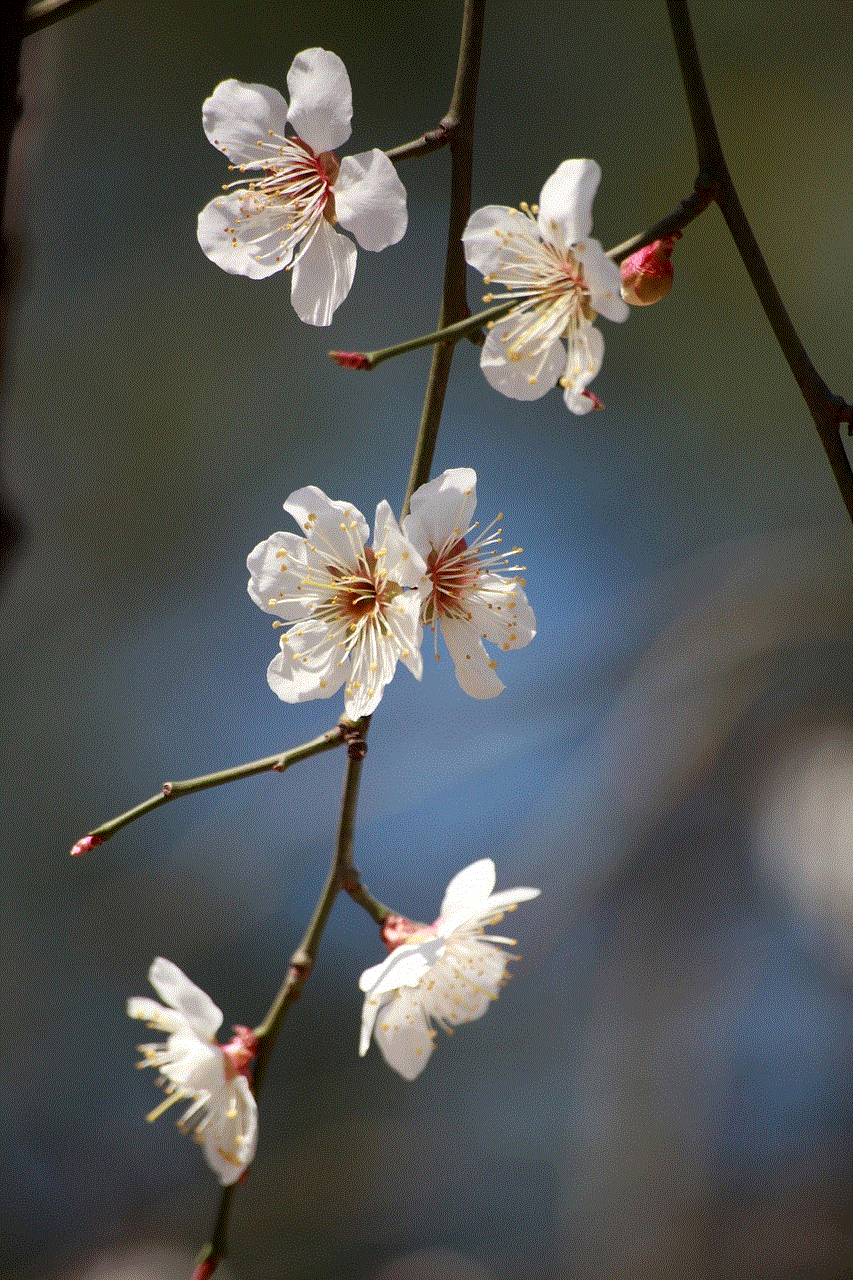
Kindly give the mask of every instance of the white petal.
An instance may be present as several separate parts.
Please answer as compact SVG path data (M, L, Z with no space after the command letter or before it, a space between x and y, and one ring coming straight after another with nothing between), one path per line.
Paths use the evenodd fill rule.
M386 686L393 677L397 662L398 646L391 640L380 634L377 627L365 628L361 641L351 651L349 679L345 691L345 710L348 717L354 720L373 713L381 700Z
M555 386L565 368L565 349L560 341L554 342L544 355L526 356L514 360L507 358L507 345L519 322L511 316L496 323L489 332L481 354L480 365L486 379L493 388L509 398L526 401L540 398Z
M601 169L595 161L583 159L565 160L545 183L540 194L538 220L541 236L562 250L588 236L592 226L592 203L601 178Z
M338 222L353 234L361 247L371 251L379 251L401 240L407 228L406 190L398 176L395 167L383 151L375 150L343 158L334 187L335 212Z
M461 938L448 946L445 962L441 967L423 1005L425 1015L442 1023L454 1026L473 1021L483 1016L499 993L507 969L508 958L504 952L474 938Z
M204 1155L224 1186L232 1184L241 1176L253 1159L257 1143L258 1123L256 1102L243 1075L239 1075L229 1083L217 1098L211 1099L209 1119L202 1129Z
M307 603L302 603L298 600L288 601L286 605L275 605L270 602L285 592L296 595L296 588L305 576L307 561L306 539L288 532L277 532L256 546L247 558L247 567L251 575L248 587L249 596L263 610L291 621L311 614Z
M318 48L302 51L294 60L287 75L290 103L287 119L299 138L308 144L316 155L333 150L347 140L351 134L352 96L350 81L342 60L334 53Z
M330 696L337 692L349 674L349 661L340 662L341 651L337 641L329 639L327 626L320 622L310 622L303 624L298 623L282 638L280 651L269 665L267 672L268 685L280 699L290 704Z
M496 271L506 259L505 237L509 235L519 247L530 244L527 255L535 254L539 241L535 224L518 210L507 206L486 206L474 212L469 218L462 236L466 262L486 276Z
M399 653L399 658L419 681L422 677L423 665L421 649L423 629L420 618L421 606L421 596L412 592L397 598L391 606L395 630L403 647Z
M161 1075L181 1088L189 1097L214 1093L223 1087L225 1082L224 1059L221 1049L194 1036L185 1033L171 1036L167 1044L157 1057L156 1064Z
M535 617L519 581L499 574L485 573L478 578L476 587L469 595L466 602L471 616L471 625L481 638L497 644L504 650L524 648L535 635Z
M576 251L576 255L583 267L585 281L590 292L590 304L595 311L610 320L620 322L626 319L631 309L621 296L621 279L619 267L602 249L600 242L590 237Z
M363 1003L359 1045L359 1056L364 1056L367 1052L375 1023L380 1009L385 1002L379 997L369 997Z
M222 81L203 105L203 127L210 142L226 154L235 165L248 164L256 167L269 164L271 156L275 156L284 134L288 109L287 103L277 90L260 84L243 84L234 79ZM270 138L270 132L277 136Z
M161 1030L173 1033L187 1029L187 1024L182 1014L173 1009L164 1006L146 997L132 997L127 1002L126 1010L129 1017L143 1021Z
M444 922L448 916L465 911L476 912L488 898L494 887L496 876L495 864L491 859L486 858L469 865L454 876L447 886L440 910L440 918Z
M157 957L151 965L148 976L151 984L164 1002L182 1014L191 1030L205 1040L211 1041L223 1020L223 1014L204 992L187 978L177 966L162 957Z
M387 500L382 500L377 506L374 528L374 548L377 553L384 549L386 573L404 587L416 587L426 572L426 564L420 553L403 533Z
M287 266L292 257L292 250L284 245L283 238L286 232L287 206L279 203L268 204L255 199L251 192L240 190L213 199L198 215L197 237L204 254L223 270L255 279L265 278Z
M458 683L467 695L480 699L496 697L505 687L497 675L495 669L496 664L484 647L477 630L472 624L443 616L440 621L441 631L453 662Z
M448 540L467 536L476 506L476 472L470 468L455 468L447 470L415 491L410 501L410 514L403 519L403 530L424 557L428 557L431 549L441 550Z
M309 244L296 260L292 273L291 302L302 322L318 326L330 325L334 312L347 296L352 286L356 267L357 251L353 243L333 229L326 219L322 218Z
M359 986L371 997L376 997L404 987L417 987L436 961L439 952L444 946L444 939L434 936L420 942L407 944L395 948L383 963L362 974Z
M327 550L340 562L354 569L369 537L369 527L362 513L349 503L330 499L319 487L309 485L291 493L283 505L285 509L308 535L308 539L323 553Z
M406 1079L411 1081L422 1071L432 1052L433 1038L426 1018L416 996L405 990L394 1000L384 1007L374 1029L375 1040L389 1066Z
M564 393L564 400L568 408L577 415L584 415L596 406L594 400L590 397L583 394L585 389L599 371L603 359L604 345L603 337L598 329L586 324L571 345L564 377L570 381Z

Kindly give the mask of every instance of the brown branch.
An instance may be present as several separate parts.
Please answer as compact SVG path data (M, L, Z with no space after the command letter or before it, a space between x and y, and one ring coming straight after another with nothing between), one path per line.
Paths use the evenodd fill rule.
M830 391L810 360L784 306L739 199L725 160L710 104L686 0L667 0L667 6L693 128L700 172L696 188L709 190L719 206L766 316L813 419L849 515L853 521L853 472L841 439L841 425L850 422L851 408L844 400Z

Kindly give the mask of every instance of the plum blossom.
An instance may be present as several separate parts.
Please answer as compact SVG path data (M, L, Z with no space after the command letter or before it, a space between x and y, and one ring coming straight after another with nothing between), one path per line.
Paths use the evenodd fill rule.
M525 647L535 635L535 618L523 590L524 579L518 576L523 566L508 563L521 552L517 546L508 551L494 550L501 539L500 515L472 539L477 524L471 522L476 505L476 474L471 468L455 468L420 487L412 496L409 515L402 520L402 530L426 563L426 573L421 585L423 596L420 620L435 633L435 653L438 658L437 626L440 630L453 660L458 683L469 696L491 699L505 688L496 673L496 664L483 645L484 639L507 650Z
M203 107L203 127L211 143L224 153L243 177L225 188L227 193L212 200L198 216L198 239L204 254L226 271L259 280L281 269L292 270L291 301L301 320L312 325L327 325L353 284L357 253L354 243L335 229L338 224L352 233L361 248L377 252L402 239L407 225L406 192L390 159L378 149L338 159L334 151L351 136L352 90L344 64L336 54L315 47L297 55L287 75L290 106L277 90L258 84L243 84L231 78L220 83Z
M247 1079L248 1067L258 1045L254 1035L247 1027L235 1027L232 1041L222 1046L214 1038L224 1016L205 993L189 980L177 966L164 958L156 958L149 969L149 981L166 1005L144 997L133 997L127 1003L127 1014L168 1035L166 1042L139 1045L143 1058L139 1065L156 1067L167 1098L146 1117L151 1122L174 1103L189 1100L190 1104L180 1119L178 1125L201 1143L206 1159L225 1186L240 1178L254 1157L257 1139L257 1106Z
M384 500L377 505L373 545L366 545L370 530L362 514L348 503L330 500L318 487L308 486L291 494L283 507L305 531L304 538L290 532L277 532L254 548L248 558L250 596L262 609L281 618L274 626L288 628L281 636L280 651L268 667L268 684L284 702L298 702L333 695L344 683L346 715L355 720L374 711L400 659L419 680L422 674L419 584L426 572L425 562L402 534L388 503Z
M481 354L481 367L488 382L503 395L520 400L538 399L558 383L564 388L564 402L574 414L583 414L601 405L587 387L601 367L604 345L602 336L593 323L599 313L612 321L624 321L630 310L620 295L620 268L605 254L598 240L590 238L592 202L601 177L600 166L590 159L565 160L543 186L538 205L521 204L518 209L490 205L471 214L462 237L468 263L482 273L487 284L503 286L505 293L484 295L484 301L518 302L507 315L492 324Z
M496 875L493 860L484 858L461 871L448 884L438 920L431 926L422 926L395 918L396 928L386 934L386 940L393 948L387 959L361 974L360 989L365 992L359 1053L366 1054L372 1034L389 1066L410 1081L422 1071L433 1049L435 1036L433 1021L450 1033L454 1026L480 1018L505 981L509 957L499 948L516 945L513 939L484 933L484 928L499 921L505 913L540 894L538 889L520 887L493 894Z

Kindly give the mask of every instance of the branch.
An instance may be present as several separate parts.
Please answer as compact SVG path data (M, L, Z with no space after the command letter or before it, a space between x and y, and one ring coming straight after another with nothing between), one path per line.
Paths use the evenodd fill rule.
M122 814L102 824L76 843L71 850L71 856L78 856L101 844L123 827L173 799L212 787L268 771L283 772L293 764L341 745L345 740L350 725L341 723L314 740L281 753L204 776L180 781L164 783L160 792Z
M779 345L792 372L815 424L849 514L853 521L853 470L847 457L840 436L841 423L850 422L851 408L845 401L831 392L813 366L787 313L740 202L725 161L709 100L686 0L666 0L695 138L700 175L697 186L709 189L719 206Z
M450 208L443 293L437 329L441 330L468 316L466 289L466 267L461 237L470 212L473 130L483 25L485 0L465 0L459 57L452 101L445 120L454 128L450 139L451 161ZM416 443L408 485L401 514L407 513L412 493L429 479L455 343L442 341L435 346L418 438Z

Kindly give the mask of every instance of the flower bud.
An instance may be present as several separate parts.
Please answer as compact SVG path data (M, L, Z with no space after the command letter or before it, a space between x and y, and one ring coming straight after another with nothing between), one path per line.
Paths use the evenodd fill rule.
M75 857L80 856L103 843L103 838L95 833L90 833L79 840L75 843L70 852L70 856Z
M361 353L337 351L330 351L329 356L341 367L360 370L367 369L371 367L369 359L365 354Z
M662 299L670 291L674 273L671 256L676 238L680 238L680 232L675 232L671 236L657 240L639 250L624 261L620 267L623 299L633 305L649 305Z

